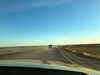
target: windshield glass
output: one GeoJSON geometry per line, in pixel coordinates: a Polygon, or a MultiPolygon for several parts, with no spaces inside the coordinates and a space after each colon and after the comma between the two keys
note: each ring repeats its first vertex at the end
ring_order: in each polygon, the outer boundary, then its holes
{"type": "Polygon", "coordinates": [[[45,65],[45,63],[49,63],[49,61],[53,61],[62,62],[66,64],[83,66],[87,68],[91,68],[100,71],[100,0],[0,0],[0,61],[3,60],[37,60],[42,61],[45,65]],[[48,46],[53,46],[51,47],[48,46]]]}

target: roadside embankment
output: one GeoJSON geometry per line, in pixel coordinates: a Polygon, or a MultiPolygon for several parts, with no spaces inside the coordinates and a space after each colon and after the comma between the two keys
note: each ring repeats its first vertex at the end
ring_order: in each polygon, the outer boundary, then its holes
{"type": "Polygon", "coordinates": [[[66,46],[66,50],[76,53],[78,53],[86,56],[100,59],[100,44],[89,44],[85,45],[71,45],[67,47],[66,46]]]}

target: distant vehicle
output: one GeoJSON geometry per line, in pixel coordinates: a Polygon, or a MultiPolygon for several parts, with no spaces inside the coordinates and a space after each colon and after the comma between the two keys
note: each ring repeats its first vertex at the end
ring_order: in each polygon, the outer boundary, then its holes
{"type": "Polygon", "coordinates": [[[53,48],[53,45],[49,45],[48,48],[53,48]]]}
{"type": "Polygon", "coordinates": [[[58,47],[60,47],[59,44],[58,47]]]}

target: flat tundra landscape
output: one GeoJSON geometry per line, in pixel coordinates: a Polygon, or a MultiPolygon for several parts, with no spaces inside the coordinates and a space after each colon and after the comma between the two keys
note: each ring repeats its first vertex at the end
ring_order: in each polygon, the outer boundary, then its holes
{"type": "Polygon", "coordinates": [[[25,46],[21,47],[0,47],[0,60],[15,60],[19,59],[26,60],[34,60],[49,61],[58,61],[63,62],[67,64],[75,64],[83,66],[90,68],[97,69],[95,70],[100,70],[100,44],[90,44],[85,45],[71,45],[61,46],[58,48],[59,47],[55,47],[52,49],[48,48],[48,46],[27,46],[23,47],[25,46]]]}

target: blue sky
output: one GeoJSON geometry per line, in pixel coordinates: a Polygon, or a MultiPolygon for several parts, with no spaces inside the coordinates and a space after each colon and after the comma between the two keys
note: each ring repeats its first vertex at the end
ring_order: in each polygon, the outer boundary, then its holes
{"type": "Polygon", "coordinates": [[[0,46],[23,46],[38,45],[59,44],[63,45],[70,44],[96,43],[100,43],[100,0],[0,0],[0,46]]]}

